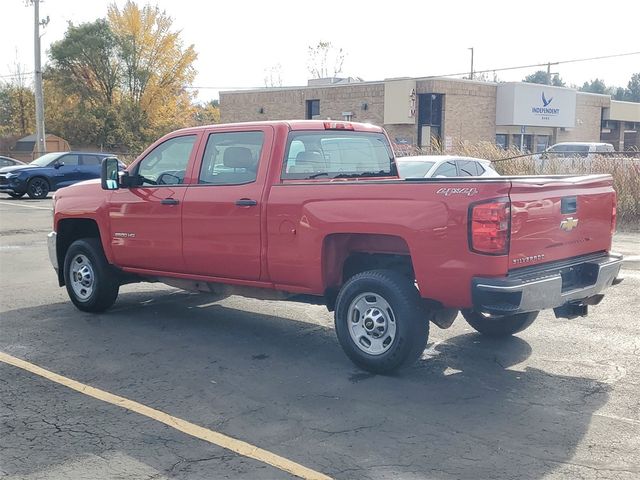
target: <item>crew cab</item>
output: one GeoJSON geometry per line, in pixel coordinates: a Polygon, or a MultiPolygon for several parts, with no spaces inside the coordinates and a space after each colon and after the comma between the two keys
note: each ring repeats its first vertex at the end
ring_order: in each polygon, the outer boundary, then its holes
{"type": "Polygon", "coordinates": [[[359,366],[374,372],[388,372],[416,361],[426,345],[430,322],[447,329],[459,313],[478,331],[488,335],[511,335],[527,328],[542,309],[553,309],[558,317],[586,316],[589,306],[601,302],[605,288],[618,283],[622,257],[610,252],[616,214],[616,198],[610,175],[527,177],[476,177],[400,179],[385,130],[368,124],[310,120],[229,124],[184,129],[163,136],[121,173],[114,158],[103,161],[101,180],[87,181],[59,190],[54,197],[54,230],[48,237],[50,258],[73,303],[82,311],[99,312],[108,309],[116,300],[121,284],[138,281],[158,281],[188,290],[271,299],[291,300],[325,305],[334,312],[337,336],[346,354],[359,366]]]}

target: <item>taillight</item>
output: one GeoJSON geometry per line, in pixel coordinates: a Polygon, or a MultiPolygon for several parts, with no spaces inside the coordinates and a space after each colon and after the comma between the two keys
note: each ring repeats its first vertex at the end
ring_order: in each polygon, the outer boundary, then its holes
{"type": "Polygon", "coordinates": [[[354,126],[350,123],[342,122],[324,122],[324,126],[325,130],[354,130],[354,126]]]}
{"type": "Polygon", "coordinates": [[[503,255],[508,253],[509,249],[510,225],[510,204],[508,199],[493,200],[481,203],[471,204],[469,212],[469,245],[471,250],[478,253],[494,255],[503,255]]]}
{"type": "Polygon", "coordinates": [[[614,190],[613,195],[612,213],[611,224],[611,235],[615,234],[616,229],[617,219],[617,194],[614,190]]]}

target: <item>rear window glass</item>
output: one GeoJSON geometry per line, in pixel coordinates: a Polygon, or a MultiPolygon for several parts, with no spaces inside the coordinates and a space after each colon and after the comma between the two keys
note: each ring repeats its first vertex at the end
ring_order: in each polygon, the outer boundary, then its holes
{"type": "Polygon", "coordinates": [[[463,177],[466,176],[477,176],[478,174],[477,166],[477,162],[473,161],[469,161],[459,160],[458,162],[459,176],[463,177]]]}
{"type": "Polygon", "coordinates": [[[396,176],[397,172],[391,148],[385,136],[378,133],[327,130],[310,132],[304,131],[289,133],[288,143],[282,175],[282,179],[312,179],[396,176]]]}

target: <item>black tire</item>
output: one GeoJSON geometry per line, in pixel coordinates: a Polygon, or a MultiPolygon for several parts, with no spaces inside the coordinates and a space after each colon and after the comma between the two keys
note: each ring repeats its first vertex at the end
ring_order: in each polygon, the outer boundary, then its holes
{"type": "Polygon", "coordinates": [[[24,193],[8,192],[8,194],[11,198],[18,199],[23,197],[26,193],[26,192],[24,193]]]}
{"type": "Polygon", "coordinates": [[[39,177],[35,177],[28,182],[27,191],[30,198],[35,199],[41,199],[46,198],[50,190],[50,186],[46,179],[39,177]]]}
{"type": "Polygon", "coordinates": [[[465,310],[461,312],[467,322],[478,332],[491,337],[502,337],[509,336],[522,331],[529,327],[538,316],[538,312],[532,312],[503,316],[490,316],[471,310],[465,310]]]}
{"type": "Polygon", "coordinates": [[[424,350],[428,339],[429,322],[417,290],[410,279],[396,272],[389,270],[373,270],[354,275],[343,285],[336,300],[335,317],[335,326],[338,339],[345,353],[357,366],[374,373],[386,373],[414,363],[424,350]],[[367,341],[373,346],[372,337],[379,332],[374,332],[376,323],[380,321],[376,316],[372,322],[368,312],[372,311],[374,316],[381,313],[374,307],[370,308],[363,317],[356,305],[360,302],[375,302],[373,305],[382,305],[381,298],[392,311],[383,313],[385,329],[379,338],[373,337],[383,351],[374,354],[368,353],[373,347],[365,345],[367,341]],[[373,327],[372,331],[366,331],[367,319],[373,327]],[[391,336],[391,328],[395,329],[392,340],[388,340],[391,336]],[[356,333],[358,328],[363,334],[356,333]],[[364,294],[373,293],[371,297],[364,294]]]}
{"type": "Polygon", "coordinates": [[[78,309],[88,312],[101,312],[112,306],[118,295],[120,283],[117,273],[108,262],[104,254],[100,240],[96,238],[85,238],[74,241],[67,250],[64,261],[64,278],[67,291],[71,300],[78,309]],[[77,275],[73,279],[72,275],[77,275]]]}

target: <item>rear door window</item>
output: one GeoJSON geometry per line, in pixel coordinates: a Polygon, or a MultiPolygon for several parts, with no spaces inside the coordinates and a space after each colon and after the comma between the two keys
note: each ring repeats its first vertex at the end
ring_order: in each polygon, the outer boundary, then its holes
{"type": "Polygon", "coordinates": [[[83,154],[81,159],[82,165],[93,165],[93,166],[102,164],[101,163],[101,157],[100,157],[96,155],[89,155],[83,154]]]}
{"type": "Polygon", "coordinates": [[[203,157],[198,183],[214,185],[238,185],[255,182],[257,175],[258,166],[264,143],[265,135],[263,131],[247,131],[243,132],[230,132],[210,133],[203,157]]]}

